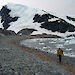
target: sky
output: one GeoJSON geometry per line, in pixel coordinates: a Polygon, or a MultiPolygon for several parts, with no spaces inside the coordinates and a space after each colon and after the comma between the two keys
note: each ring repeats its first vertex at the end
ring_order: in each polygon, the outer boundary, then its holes
{"type": "Polygon", "coordinates": [[[66,14],[75,15],[75,0],[0,0],[0,8],[4,5],[10,2],[11,4],[12,2],[15,3],[26,5],[30,7],[37,8],[50,11],[55,13],[63,15],[62,14],[68,15],[66,14]]]}

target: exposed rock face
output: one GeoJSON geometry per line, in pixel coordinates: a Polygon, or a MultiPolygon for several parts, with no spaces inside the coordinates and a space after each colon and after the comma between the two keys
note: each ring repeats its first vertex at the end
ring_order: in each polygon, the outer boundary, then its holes
{"type": "Polygon", "coordinates": [[[39,23],[44,22],[48,22],[48,19],[57,18],[56,16],[49,14],[42,14],[44,15],[35,14],[34,19],[33,17],[34,22],[38,22],[39,23]]]}
{"type": "Polygon", "coordinates": [[[25,28],[27,29],[23,29],[16,34],[23,35],[30,35],[33,31],[37,31],[34,29],[29,29],[25,28]]]}
{"type": "Polygon", "coordinates": [[[67,19],[74,21],[75,21],[75,18],[74,18],[67,16],[66,15],[67,19]]]}
{"type": "Polygon", "coordinates": [[[1,19],[1,23],[3,23],[4,30],[5,29],[6,29],[11,25],[8,23],[17,21],[19,17],[15,16],[17,17],[11,17],[9,13],[12,11],[6,7],[8,6],[3,6],[0,12],[1,19]]]}
{"type": "Polygon", "coordinates": [[[39,27],[44,28],[48,30],[52,30],[52,32],[59,31],[57,32],[65,33],[67,31],[71,32],[75,31],[75,26],[72,25],[68,23],[64,20],[55,16],[48,14],[44,14],[42,15],[36,14],[33,19],[35,23],[36,22],[41,23],[41,26],[39,27]],[[56,18],[58,20],[53,21],[49,21],[49,20],[54,19],[56,18]]]}

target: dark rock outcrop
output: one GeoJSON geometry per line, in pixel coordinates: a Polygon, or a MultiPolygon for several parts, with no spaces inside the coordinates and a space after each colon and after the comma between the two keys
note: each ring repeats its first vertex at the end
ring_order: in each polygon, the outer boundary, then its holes
{"type": "Polygon", "coordinates": [[[59,31],[57,32],[65,33],[66,31],[70,32],[74,32],[75,30],[75,26],[73,26],[73,25],[68,23],[64,20],[55,16],[53,16],[49,14],[44,14],[42,15],[36,14],[33,19],[35,24],[35,22],[41,23],[41,26],[39,27],[44,28],[48,30],[51,30],[53,32],[59,31]],[[57,18],[58,20],[53,21],[49,21],[50,19],[54,19],[57,18]]]}
{"type": "Polygon", "coordinates": [[[67,19],[74,21],[75,21],[75,18],[74,18],[67,16],[66,15],[67,19]]]}
{"type": "Polygon", "coordinates": [[[34,22],[39,22],[37,23],[44,22],[48,22],[48,19],[54,18],[58,18],[57,17],[50,14],[42,14],[44,15],[35,14],[34,19],[33,17],[34,22]]]}
{"type": "Polygon", "coordinates": [[[4,30],[5,29],[6,29],[11,25],[8,23],[17,21],[19,17],[15,16],[16,17],[11,17],[9,13],[11,12],[10,8],[9,10],[7,6],[3,6],[0,12],[1,19],[1,23],[3,23],[4,30]]]}
{"type": "Polygon", "coordinates": [[[75,31],[75,26],[72,25],[64,21],[60,21],[60,23],[58,22],[59,20],[52,22],[46,22],[40,25],[42,26],[39,27],[44,28],[50,30],[52,30],[52,32],[59,31],[57,32],[65,33],[67,31],[71,32],[75,31]]]}
{"type": "Polygon", "coordinates": [[[29,35],[34,31],[38,31],[34,29],[30,29],[26,28],[27,29],[23,29],[16,34],[21,35],[29,35]]]}

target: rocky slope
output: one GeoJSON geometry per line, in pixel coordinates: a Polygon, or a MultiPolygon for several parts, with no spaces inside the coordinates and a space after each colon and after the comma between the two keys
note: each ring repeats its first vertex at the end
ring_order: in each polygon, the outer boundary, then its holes
{"type": "Polygon", "coordinates": [[[29,37],[27,36],[9,36],[8,38],[4,37],[0,39],[0,43],[1,41],[0,46],[0,75],[74,75],[75,73],[74,74],[75,70],[73,73],[73,69],[72,65],[73,67],[75,63],[74,60],[74,58],[64,57],[63,59],[64,63],[63,61],[62,64],[60,64],[58,63],[58,59],[56,55],[52,54],[50,54],[36,50],[29,48],[20,46],[19,43],[21,40],[26,39],[29,37]],[[12,41],[16,43],[16,44],[11,43],[12,41]],[[70,60],[72,61],[69,61],[70,60]],[[69,66],[70,65],[72,66],[69,66]]]}
{"type": "Polygon", "coordinates": [[[7,30],[3,29],[0,28],[0,34],[1,36],[5,36],[9,35],[7,36],[12,35],[10,36],[15,35],[17,34],[15,32],[11,30],[7,30]]]}

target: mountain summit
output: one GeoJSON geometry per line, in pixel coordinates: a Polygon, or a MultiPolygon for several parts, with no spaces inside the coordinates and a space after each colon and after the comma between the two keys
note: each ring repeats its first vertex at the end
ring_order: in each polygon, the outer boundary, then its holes
{"type": "Polygon", "coordinates": [[[24,31],[31,31],[28,33],[31,33],[31,35],[40,34],[46,33],[47,34],[53,34],[61,36],[63,36],[75,33],[75,27],[71,22],[71,21],[75,21],[75,19],[71,17],[67,16],[66,17],[67,20],[60,18],[55,15],[52,14],[47,11],[42,10],[28,7],[23,5],[18,4],[8,3],[7,5],[3,6],[1,10],[0,11],[0,22],[1,20],[0,24],[0,28],[4,28],[3,29],[15,31],[16,33],[20,33],[22,34],[21,32],[22,30],[24,35],[24,31]]]}

